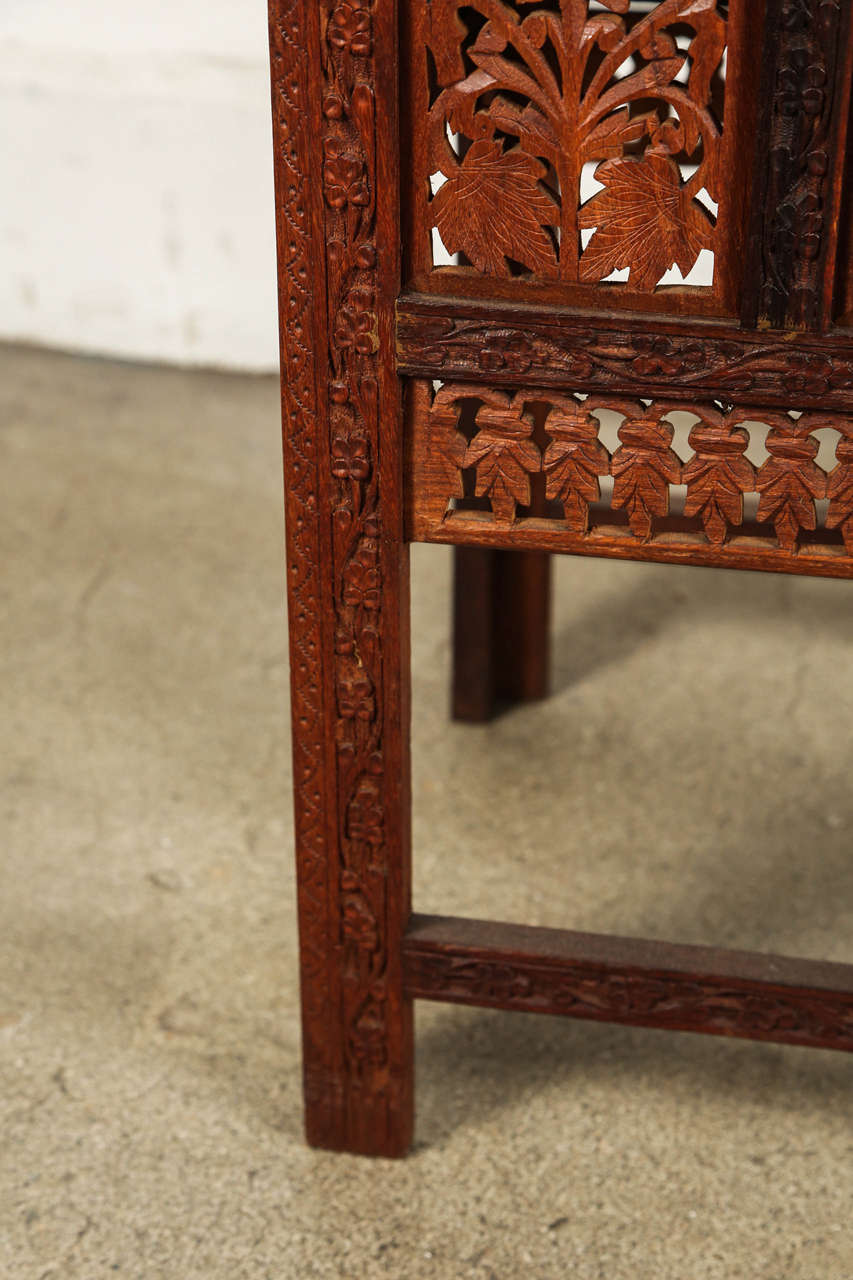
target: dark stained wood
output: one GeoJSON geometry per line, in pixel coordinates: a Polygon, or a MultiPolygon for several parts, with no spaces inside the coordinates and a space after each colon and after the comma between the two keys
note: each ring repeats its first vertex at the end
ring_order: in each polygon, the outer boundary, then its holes
{"type": "Polygon", "coordinates": [[[406,552],[401,535],[399,389],[393,366],[392,304],[399,289],[397,143],[394,132],[397,36],[393,3],[377,3],[371,10],[319,1],[270,0],[270,27],[282,357],[283,411],[303,1038],[307,1138],[314,1145],[378,1155],[399,1155],[410,1145],[413,1109],[412,1007],[402,989],[400,944],[410,910],[408,755],[408,609],[406,552]]]}
{"type": "Polygon", "coordinates": [[[539,553],[458,546],[454,555],[454,584],[452,718],[476,724],[490,720],[505,704],[538,700],[547,696],[550,676],[550,614],[551,556],[539,553]]]}
{"type": "Polygon", "coordinates": [[[498,552],[488,547],[460,547],[455,548],[453,591],[453,637],[451,713],[454,720],[471,723],[482,723],[491,719],[495,710],[495,575],[498,552]]]}
{"type": "Polygon", "coordinates": [[[853,1051],[853,966],[767,955],[468,919],[415,915],[403,943],[405,984],[411,997],[601,1021],[853,1051]]]}
{"type": "Polygon", "coordinates": [[[586,536],[576,535],[564,521],[523,519],[510,526],[498,526],[485,512],[454,512],[439,526],[418,536],[419,541],[470,547],[496,547],[657,563],[781,573],[849,580],[853,575],[853,565],[841,542],[826,544],[801,543],[796,552],[787,551],[768,539],[765,546],[760,541],[766,527],[752,524],[746,527],[748,536],[731,538],[725,545],[724,555],[679,517],[670,517],[661,533],[648,543],[638,540],[627,527],[612,525],[596,527],[586,536]]]}
{"type": "Polygon", "coordinates": [[[487,382],[494,387],[518,384],[520,379],[544,387],[606,391],[652,397],[672,395],[675,384],[680,391],[748,404],[812,407],[853,412],[853,344],[849,331],[817,335],[747,330],[698,321],[682,324],[649,316],[630,318],[552,308],[404,294],[397,305],[397,359],[400,372],[417,377],[487,382]]]}
{"type": "Polygon", "coordinates": [[[766,175],[761,186],[763,221],[760,240],[762,279],[759,297],[759,321],[774,327],[821,328],[831,315],[831,285],[837,233],[837,213],[847,119],[846,46],[849,36],[849,5],[840,0],[768,0],[765,59],[772,83],[765,150],[766,175]]]}
{"type": "MultiPolygon", "coordinates": [[[[832,313],[837,324],[853,329],[853,33],[848,29],[846,65],[841,68],[842,99],[839,103],[839,132],[842,126],[842,102],[846,90],[847,109],[844,118],[846,122],[846,135],[839,138],[839,154],[845,158],[839,166],[842,181],[835,184],[835,199],[832,211],[832,223],[827,255],[826,314],[832,313]]],[[[853,9],[848,17],[848,25],[853,28],[853,9]]],[[[853,337],[848,333],[847,337],[853,344],[853,337]]]]}
{"type": "Polygon", "coordinates": [[[496,697],[498,704],[535,701],[547,697],[550,685],[550,620],[551,556],[539,552],[498,550],[497,555],[494,629],[496,653],[496,697]]]}

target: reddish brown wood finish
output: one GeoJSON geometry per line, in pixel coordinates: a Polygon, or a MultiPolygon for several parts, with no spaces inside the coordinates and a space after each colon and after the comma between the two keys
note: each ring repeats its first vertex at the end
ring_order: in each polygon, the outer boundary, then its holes
{"type": "Polygon", "coordinates": [[[458,543],[462,578],[458,599],[457,680],[466,665],[481,711],[498,695],[528,696],[545,685],[549,551],[853,578],[853,241],[850,230],[853,171],[846,153],[853,60],[853,6],[841,0],[615,0],[368,0],[269,0],[273,98],[306,1128],[311,1143],[370,1154],[402,1154],[412,1134],[414,996],[853,1049],[853,970],[834,966],[463,921],[410,919],[407,538],[458,543]],[[713,285],[661,286],[659,273],[674,262],[684,271],[711,245],[716,259],[713,285]],[[435,269],[429,243],[435,229],[469,264],[435,269]],[[671,414],[681,409],[694,418],[687,446],[673,439],[671,414]],[[583,162],[594,162],[601,189],[587,198],[578,187],[583,162]],[[601,436],[601,411],[619,414],[617,445],[601,436]],[[716,216],[699,208],[700,181],[720,200],[716,216]],[[746,450],[757,421],[766,452],[746,450]],[[834,459],[817,458],[819,439],[833,441],[834,459]],[[628,269],[628,281],[605,280],[612,267],[628,269]]]}
{"type": "Polygon", "coordinates": [[[411,1141],[413,1101],[412,1007],[402,988],[400,944],[410,910],[408,710],[408,569],[401,525],[399,391],[393,364],[392,304],[399,289],[396,114],[397,37],[394,4],[336,6],[329,0],[270,0],[270,26],[281,322],[288,573],[306,1123],[308,1140],[316,1145],[376,1155],[400,1155],[411,1141]]]}
{"type": "Polygon", "coordinates": [[[457,546],[454,557],[453,677],[451,707],[454,720],[479,724],[492,718],[503,705],[542,699],[548,694],[550,667],[550,616],[551,556],[543,553],[457,546]]]}
{"type": "Polygon", "coordinates": [[[646,11],[616,0],[591,13],[586,0],[542,0],[534,11],[499,0],[475,0],[463,7],[455,0],[408,1],[406,78],[412,131],[409,246],[413,284],[431,291],[510,297],[533,287],[539,300],[692,313],[735,312],[742,263],[763,7],[763,0],[665,0],[646,11]],[[704,248],[716,256],[713,285],[659,285],[672,263],[686,278],[704,248]],[[449,253],[462,253],[467,265],[435,268],[430,232],[434,228],[449,253]],[[580,178],[585,167],[602,189],[584,196],[580,178]],[[619,270],[630,272],[626,282],[601,284],[619,270]],[[428,178],[440,174],[444,184],[430,195],[428,178]],[[728,52],[728,75],[720,75],[724,49],[728,52]],[[712,213],[700,192],[718,204],[712,213]]]}
{"type": "Polygon", "coordinates": [[[812,411],[791,414],[691,400],[642,400],[600,395],[569,395],[527,385],[513,392],[473,383],[447,383],[434,393],[426,383],[411,389],[409,407],[411,478],[409,532],[415,539],[575,552],[853,577],[853,416],[812,411]],[[601,441],[602,420],[607,416],[618,421],[618,446],[611,453],[601,441]],[[683,414],[692,425],[679,453],[673,448],[674,426],[683,414]],[[831,457],[825,468],[816,462],[822,435],[830,434],[831,457]],[[747,449],[760,444],[766,457],[757,468],[746,458],[747,449]],[[544,482],[545,505],[532,502],[535,481],[544,482]],[[682,487],[682,514],[670,515],[671,501],[682,487]],[[745,503],[752,502],[753,514],[745,518],[745,503]]]}
{"type": "Polygon", "coordinates": [[[759,954],[475,920],[414,915],[403,945],[406,990],[414,997],[640,1026],[681,1030],[853,1051],[853,966],[759,954]]]}
{"type": "Polygon", "coordinates": [[[590,314],[551,307],[440,298],[405,294],[397,304],[397,355],[399,372],[420,378],[487,381],[495,387],[516,384],[522,379],[543,388],[626,393],[650,398],[673,395],[673,386],[692,395],[786,409],[794,405],[853,412],[853,342],[849,331],[840,329],[812,335],[800,330],[778,331],[743,329],[709,322],[617,317],[597,311],[590,314]]]}

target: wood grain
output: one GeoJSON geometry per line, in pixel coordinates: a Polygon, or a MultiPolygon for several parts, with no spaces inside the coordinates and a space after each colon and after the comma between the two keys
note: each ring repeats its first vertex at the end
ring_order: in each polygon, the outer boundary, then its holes
{"type": "Polygon", "coordinates": [[[849,131],[853,6],[832,0],[545,0],[269,0],[270,18],[306,1133],[313,1144],[368,1154],[401,1155],[412,1137],[413,996],[850,1049],[853,1036],[851,968],[469,922],[410,920],[408,538],[457,544],[472,571],[459,638],[484,706],[502,691],[532,697],[547,667],[547,553],[555,552],[853,578],[853,290],[849,131]],[[715,254],[712,286],[662,286],[662,273],[674,262],[684,275],[707,248],[715,254]],[[462,258],[457,266],[434,267],[433,232],[462,258]],[[596,192],[580,195],[583,166],[595,165],[596,192]],[[617,441],[602,431],[603,414],[617,414],[617,441]]]}

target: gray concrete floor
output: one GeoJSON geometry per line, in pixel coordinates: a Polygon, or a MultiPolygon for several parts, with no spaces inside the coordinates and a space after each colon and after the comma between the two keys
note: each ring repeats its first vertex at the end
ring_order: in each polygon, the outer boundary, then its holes
{"type": "MultiPolygon", "coordinates": [[[[0,1277],[40,1280],[339,1277],[623,1280],[837,1280],[853,1276],[853,1060],[845,1055],[436,1006],[418,1007],[418,1142],[405,1163],[372,1162],[307,1150],[301,1132],[277,391],[273,380],[148,369],[8,348],[0,351],[3,833],[0,931],[0,1277]]],[[[564,559],[558,564],[554,697],[476,730],[447,724],[449,556],[443,548],[415,548],[413,597],[416,901],[419,908],[853,960],[853,796],[849,787],[853,712],[853,597],[847,584],[564,559]]]]}

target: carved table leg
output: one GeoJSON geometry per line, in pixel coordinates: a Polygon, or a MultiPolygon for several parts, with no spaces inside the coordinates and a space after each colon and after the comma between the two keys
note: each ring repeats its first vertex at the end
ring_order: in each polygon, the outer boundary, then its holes
{"type": "Polygon", "coordinates": [[[473,547],[456,547],[454,553],[453,681],[452,718],[467,722],[484,722],[493,716],[499,703],[538,700],[548,695],[550,661],[550,557],[547,553],[495,550],[473,547]]]}
{"type": "Polygon", "coordinates": [[[412,1004],[402,991],[401,945],[410,914],[408,636],[408,555],[402,539],[399,389],[392,357],[392,308],[398,285],[396,141],[387,125],[377,131],[376,118],[394,119],[397,38],[392,0],[376,0],[371,10],[372,40],[355,60],[347,47],[349,30],[332,0],[269,0],[279,269],[294,777],[304,1071],[307,1139],[314,1145],[372,1155],[401,1155],[411,1141],[413,1108],[412,1004]]]}

